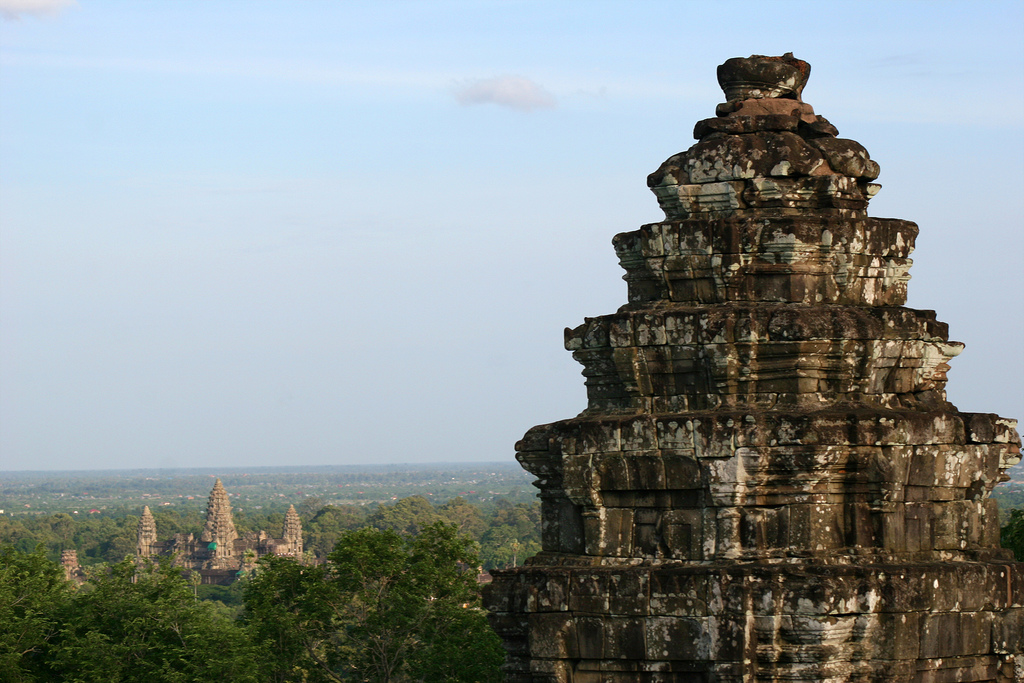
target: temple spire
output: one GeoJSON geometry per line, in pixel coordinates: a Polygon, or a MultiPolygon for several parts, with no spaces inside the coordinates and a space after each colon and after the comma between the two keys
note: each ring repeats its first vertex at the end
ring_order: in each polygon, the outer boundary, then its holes
{"type": "Polygon", "coordinates": [[[206,522],[200,540],[205,543],[209,544],[209,549],[213,551],[214,557],[218,558],[230,556],[233,552],[233,545],[238,536],[233,521],[229,497],[220,479],[218,477],[210,494],[206,514],[206,522]]]}
{"type": "Polygon", "coordinates": [[[303,553],[303,542],[302,537],[301,520],[293,504],[290,506],[285,516],[283,534],[283,541],[285,541],[287,548],[285,552],[300,558],[303,553]]]}
{"type": "Polygon", "coordinates": [[[144,506],[137,530],[137,556],[141,558],[146,557],[150,557],[153,553],[153,546],[157,541],[157,533],[155,520],[148,506],[144,506]]]}

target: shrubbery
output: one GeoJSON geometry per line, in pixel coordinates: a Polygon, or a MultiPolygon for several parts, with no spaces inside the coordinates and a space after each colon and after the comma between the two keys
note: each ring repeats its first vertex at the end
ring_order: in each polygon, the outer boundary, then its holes
{"type": "Polygon", "coordinates": [[[21,683],[59,680],[74,683],[128,683],[289,682],[364,681],[378,683],[490,683],[500,680],[501,646],[480,608],[474,543],[451,525],[436,521],[413,535],[369,527],[343,533],[325,564],[303,565],[291,559],[270,556],[261,560],[253,574],[227,591],[211,592],[244,596],[242,618],[235,621],[220,602],[200,600],[179,569],[166,562],[139,566],[130,558],[94,575],[77,591],[64,580],[62,569],[46,557],[44,547],[27,554],[8,546],[0,550],[0,682],[21,683]]]}

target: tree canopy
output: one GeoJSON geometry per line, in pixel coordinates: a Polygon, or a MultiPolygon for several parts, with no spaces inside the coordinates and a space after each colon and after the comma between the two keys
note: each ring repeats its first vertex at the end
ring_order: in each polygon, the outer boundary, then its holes
{"type": "Polygon", "coordinates": [[[342,535],[325,565],[307,568],[287,558],[264,558],[246,593],[246,618],[260,645],[266,649],[272,671],[266,672],[273,681],[360,681],[376,683],[401,683],[419,681],[462,683],[484,683],[500,680],[498,669],[503,657],[499,639],[488,626],[480,606],[475,569],[478,561],[471,540],[457,533],[456,527],[435,521],[413,537],[388,529],[363,528],[342,535]]]}
{"type": "Polygon", "coordinates": [[[47,659],[59,634],[61,623],[60,618],[71,595],[71,588],[65,581],[60,567],[47,559],[44,547],[40,545],[33,553],[22,553],[9,546],[0,548],[0,681],[14,683],[38,680],[38,674],[45,672],[47,659]]]}
{"type": "Polygon", "coordinates": [[[504,655],[498,638],[489,627],[480,604],[475,543],[451,525],[436,521],[416,535],[369,527],[343,533],[326,563],[308,565],[291,558],[267,556],[236,586],[244,588],[244,618],[236,620],[217,602],[199,600],[187,577],[169,562],[149,563],[129,558],[105,570],[94,571],[85,585],[77,589],[64,579],[62,568],[47,558],[43,546],[28,554],[7,546],[0,550],[0,683],[28,683],[57,680],[73,683],[196,683],[220,680],[245,683],[317,683],[333,681],[380,683],[497,683],[504,655]]]}
{"type": "Polygon", "coordinates": [[[1017,561],[1024,562],[1024,509],[1013,509],[1009,511],[1009,519],[1006,525],[1001,528],[1001,543],[1002,547],[1012,550],[1017,561]]]}
{"type": "Polygon", "coordinates": [[[164,681],[179,683],[205,683],[212,680],[254,682],[260,680],[253,663],[257,653],[242,627],[224,616],[212,603],[198,601],[180,572],[167,563],[138,566],[129,558],[106,571],[97,573],[85,587],[76,591],[64,578],[62,568],[47,559],[42,547],[27,555],[8,547],[0,551],[0,681],[21,682],[62,680],[71,683],[126,683],[164,681]]]}

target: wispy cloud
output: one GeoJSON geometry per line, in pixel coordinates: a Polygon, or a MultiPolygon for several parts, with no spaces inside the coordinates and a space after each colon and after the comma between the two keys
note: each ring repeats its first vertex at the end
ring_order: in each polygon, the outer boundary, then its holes
{"type": "Polygon", "coordinates": [[[76,0],[0,0],[0,15],[6,20],[17,20],[25,16],[53,16],[58,14],[65,8],[78,5],[76,0]]]}
{"type": "Polygon", "coordinates": [[[556,103],[555,98],[540,85],[529,79],[518,76],[506,75],[472,82],[459,87],[455,92],[456,99],[463,105],[483,104],[489,103],[524,111],[542,108],[553,108],[556,103]]]}

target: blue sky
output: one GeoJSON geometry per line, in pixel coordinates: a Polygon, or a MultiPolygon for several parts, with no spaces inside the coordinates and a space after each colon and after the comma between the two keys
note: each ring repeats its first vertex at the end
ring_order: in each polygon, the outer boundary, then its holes
{"type": "Polygon", "coordinates": [[[870,2],[120,2],[0,0],[0,469],[42,469],[511,460],[514,442],[532,425],[573,416],[586,405],[580,368],[562,348],[562,329],[623,305],[626,291],[610,242],[613,235],[662,217],[644,179],[662,160],[692,144],[692,126],[722,102],[714,68],[728,57],[793,52],[814,67],[803,98],[880,162],[882,191],[872,202],[871,215],[909,219],[921,225],[908,305],[936,310],[967,350],[953,362],[948,395],[963,410],[1024,417],[1024,118],[1024,3],[870,2]]]}

